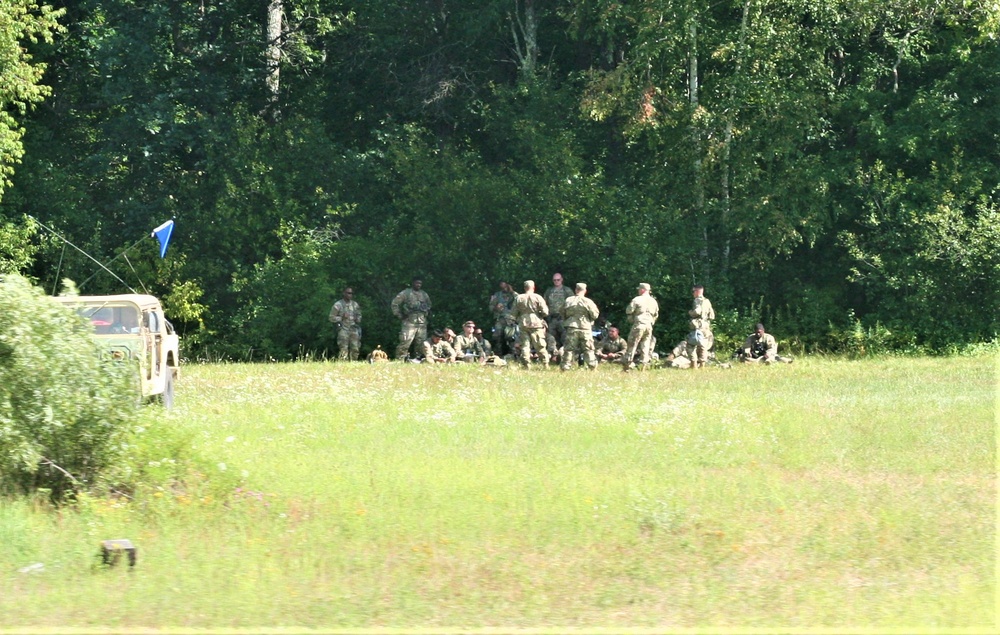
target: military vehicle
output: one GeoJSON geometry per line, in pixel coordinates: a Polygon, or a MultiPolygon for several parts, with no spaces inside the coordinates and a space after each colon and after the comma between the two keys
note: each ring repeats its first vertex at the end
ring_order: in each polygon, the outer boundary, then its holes
{"type": "Polygon", "coordinates": [[[143,398],[159,400],[166,408],[172,407],[174,398],[174,386],[179,377],[179,338],[172,325],[165,317],[160,301],[155,296],[140,294],[123,294],[96,296],[57,296],[56,300],[74,310],[93,326],[95,338],[112,359],[136,364],[139,375],[139,386],[143,398]]]}

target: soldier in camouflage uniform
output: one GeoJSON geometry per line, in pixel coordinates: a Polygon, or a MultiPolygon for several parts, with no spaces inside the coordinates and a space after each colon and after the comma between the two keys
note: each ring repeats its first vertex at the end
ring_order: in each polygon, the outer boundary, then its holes
{"type": "Polygon", "coordinates": [[[596,369],[597,363],[594,351],[593,323],[599,316],[599,309],[593,301],[586,297],[587,284],[578,282],[575,286],[575,295],[565,300],[561,310],[565,332],[564,351],[562,357],[561,369],[566,372],[577,359],[581,353],[584,357],[584,361],[590,370],[596,369]]]}
{"type": "Polygon", "coordinates": [[[434,331],[429,339],[424,341],[423,346],[425,363],[451,363],[455,361],[456,357],[456,351],[448,342],[444,340],[442,331],[434,331]]]}
{"type": "Polygon", "coordinates": [[[519,341],[521,362],[525,367],[530,364],[532,346],[536,350],[545,367],[549,364],[549,356],[545,337],[547,325],[544,319],[548,314],[549,310],[544,298],[535,292],[535,284],[531,279],[524,282],[525,293],[516,295],[512,315],[520,327],[519,341]]]}
{"type": "Polygon", "coordinates": [[[626,314],[629,321],[632,325],[628,338],[628,348],[622,359],[623,370],[628,371],[635,368],[635,360],[638,352],[638,363],[641,368],[645,368],[650,361],[653,335],[653,326],[658,316],[658,302],[650,295],[651,287],[648,283],[640,283],[637,295],[626,308],[626,314]]]}
{"type": "Polygon", "coordinates": [[[620,362],[627,349],[628,345],[626,340],[620,336],[620,332],[617,327],[612,326],[608,328],[607,337],[601,341],[596,352],[596,356],[600,362],[620,362]]]}
{"type": "Polygon", "coordinates": [[[493,356],[493,352],[492,347],[489,341],[484,338],[483,332],[481,328],[475,327],[474,331],[474,335],[475,339],[479,342],[483,349],[485,353],[487,358],[493,356]]]}
{"type": "Polygon", "coordinates": [[[329,321],[337,328],[338,359],[342,361],[357,361],[359,355],[361,331],[361,310],[357,302],[353,300],[353,289],[349,287],[344,289],[342,298],[334,303],[329,314],[329,321]]]}
{"type": "Polygon", "coordinates": [[[484,363],[487,356],[482,340],[477,339],[474,334],[475,330],[475,322],[468,321],[463,324],[463,329],[462,333],[457,335],[452,345],[455,350],[459,360],[471,363],[484,363]]]}
{"type": "Polygon", "coordinates": [[[745,363],[757,363],[770,364],[776,362],[791,363],[793,358],[777,355],[778,345],[776,339],[771,335],[766,333],[763,324],[759,323],[755,327],[755,331],[745,340],[742,350],[737,354],[740,360],[745,363]]]}
{"type": "Polygon", "coordinates": [[[515,321],[511,314],[516,293],[506,281],[499,281],[499,290],[492,295],[489,300],[490,309],[495,321],[493,337],[493,347],[500,356],[512,352],[511,342],[513,337],[515,321]]]}
{"type": "Polygon", "coordinates": [[[574,295],[570,288],[563,284],[563,274],[556,272],[553,276],[553,286],[546,290],[543,297],[550,311],[547,321],[548,327],[547,345],[551,354],[558,355],[559,351],[565,344],[565,333],[561,311],[565,301],[574,295]]]}
{"type": "Polygon", "coordinates": [[[393,300],[391,304],[392,312],[402,323],[396,354],[397,360],[405,360],[408,355],[413,341],[421,342],[426,339],[428,315],[431,308],[431,302],[427,293],[421,290],[422,282],[421,278],[414,278],[409,289],[404,289],[393,300]]]}
{"type": "Polygon", "coordinates": [[[692,308],[688,313],[692,330],[688,340],[688,356],[691,361],[691,369],[697,369],[706,365],[708,360],[708,352],[714,344],[714,335],[711,329],[711,321],[715,319],[715,313],[711,303],[704,295],[704,286],[696,285],[692,288],[693,304],[692,308]]]}

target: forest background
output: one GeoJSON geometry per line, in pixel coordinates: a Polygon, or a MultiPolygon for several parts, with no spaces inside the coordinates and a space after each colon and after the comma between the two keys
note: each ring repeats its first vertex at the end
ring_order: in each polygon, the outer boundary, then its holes
{"type": "Polygon", "coordinates": [[[352,285],[365,313],[365,347],[391,348],[398,325],[387,308],[393,296],[419,274],[434,303],[433,327],[492,323],[486,301],[501,280],[537,279],[542,289],[556,270],[570,283],[586,281],[607,318],[617,323],[638,282],[650,282],[662,306],[661,344],[684,336],[691,283],[703,283],[720,314],[719,329],[736,341],[759,319],[787,345],[806,351],[948,351],[996,338],[1000,328],[1000,94],[1000,4],[993,0],[653,0],[626,3],[607,0],[174,0],[82,0],[42,6],[31,0],[0,0],[0,272],[22,272],[53,293],[67,276],[89,293],[122,292],[122,284],[39,226],[35,218],[105,263],[139,242],[112,266],[129,284],[162,296],[191,356],[253,360],[320,354],[335,348],[326,313],[345,285],[352,285]],[[177,226],[166,258],[160,260],[150,230],[171,217],[177,226]]]}

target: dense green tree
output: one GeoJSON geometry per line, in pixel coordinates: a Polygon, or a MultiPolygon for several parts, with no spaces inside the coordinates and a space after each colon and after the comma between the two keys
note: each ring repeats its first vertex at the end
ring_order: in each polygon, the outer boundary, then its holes
{"type": "Polygon", "coordinates": [[[55,34],[61,29],[57,21],[63,12],[46,5],[40,5],[33,0],[0,0],[0,196],[9,185],[14,166],[23,156],[22,138],[24,130],[23,121],[29,109],[50,93],[49,87],[41,82],[47,65],[35,59],[29,50],[29,45],[41,42],[51,43],[55,34]]]}
{"type": "MultiPolygon", "coordinates": [[[[434,324],[455,326],[465,319],[486,320],[485,300],[500,278],[546,280],[554,270],[591,284],[592,294],[614,322],[639,280],[652,283],[665,307],[661,338],[681,337],[690,283],[703,281],[733,330],[760,318],[804,344],[838,346],[829,332],[888,325],[914,346],[993,337],[997,311],[971,312],[936,326],[921,319],[969,297],[996,307],[996,105],[989,87],[996,83],[998,10],[983,0],[777,0],[654,0],[649,2],[500,0],[472,3],[443,0],[233,0],[149,4],[126,0],[83,0],[67,7],[65,37],[43,51],[54,95],[27,118],[24,162],[0,207],[0,240],[22,246],[3,257],[49,284],[65,274],[82,281],[94,275],[94,265],[78,253],[36,243],[33,257],[19,219],[30,212],[107,262],[167,218],[177,218],[177,232],[167,260],[156,259],[151,239],[117,262],[128,281],[164,295],[184,328],[221,354],[280,357],[332,347],[324,315],[344,284],[354,285],[367,312],[365,343],[391,346],[397,326],[386,307],[417,272],[435,299],[434,324]]],[[[120,290],[118,281],[98,271],[87,291],[120,290]]]]}

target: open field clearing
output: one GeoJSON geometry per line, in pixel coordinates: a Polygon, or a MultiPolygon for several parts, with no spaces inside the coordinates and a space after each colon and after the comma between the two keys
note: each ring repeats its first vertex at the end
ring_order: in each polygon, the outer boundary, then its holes
{"type": "Polygon", "coordinates": [[[177,407],[165,416],[150,407],[143,434],[155,434],[160,426],[179,429],[191,448],[167,444],[148,470],[168,469],[192,453],[206,467],[175,486],[134,492],[133,499],[83,499],[74,507],[57,511],[25,501],[0,503],[0,629],[76,627],[139,628],[447,628],[718,628],[975,629],[990,633],[996,627],[996,357],[852,360],[801,359],[788,366],[622,373],[618,367],[568,372],[497,368],[317,363],[188,366],[177,388],[177,407]],[[130,538],[140,547],[136,570],[94,568],[98,542],[107,538],[130,538]]]}

